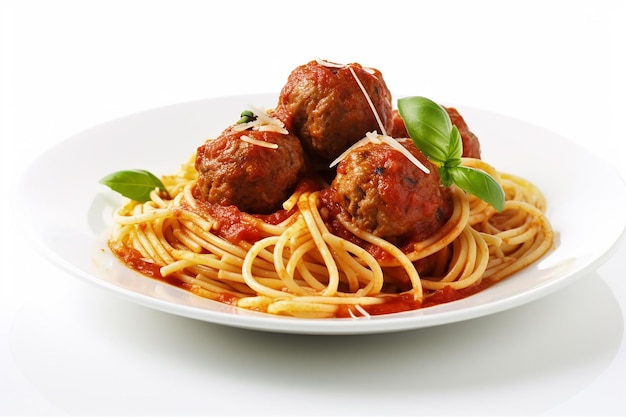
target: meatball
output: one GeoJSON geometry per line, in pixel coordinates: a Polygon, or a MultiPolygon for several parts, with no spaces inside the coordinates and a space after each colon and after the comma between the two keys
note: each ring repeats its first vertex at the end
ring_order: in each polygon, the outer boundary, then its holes
{"type": "Polygon", "coordinates": [[[302,146],[295,136],[274,131],[244,130],[229,128],[216,138],[206,141],[197,151],[195,166],[198,173],[197,190],[201,198],[205,201],[222,205],[235,205],[242,211],[250,213],[263,214],[275,212],[288,197],[295,187],[304,169],[304,160],[302,146]],[[253,141],[267,142],[271,147],[263,146],[253,141]]]}
{"type": "Polygon", "coordinates": [[[476,135],[471,132],[467,124],[456,108],[448,107],[444,107],[448,114],[453,125],[457,127],[461,136],[463,147],[463,156],[467,157],[480,159],[481,155],[480,143],[476,135]]]}
{"type": "MultiPolygon", "coordinates": [[[[479,140],[475,134],[471,132],[467,124],[456,108],[448,107],[444,107],[450,118],[452,125],[456,126],[461,136],[463,148],[463,157],[467,157],[481,159],[481,150],[479,140]]],[[[389,135],[396,138],[403,138],[408,137],[408,135],[405,124],[398,111],[394,109],[392,116],[392,125],[389,131],[389,135]]]]}
{"type": "Polygon", "coordinates": [[[392,112],[392,121],[391,128],[387,131],[388,135],[394,138],[409,138],[408,132],[405,124],[398,110],[394,109],[392,112]]]}
{"type": "Polygon", "coordinates": [[[352,69],[366,90],[385,130],[391,126],[392,116],[392,106],[391,95],[379,70],[364,68],[359,64],[339,65],[318,61],[312,61],[293,70],[289,76],[286,85],[282,88],[274,114],[284,122],[286,128],[300,139],[306,152],[324,162],[333,160],[354,143],[364,137],[366,133],[376,131],[383,133],[367,100],[350,70],[352,69]]]}
{"type": "Polygon", "coordinates": [[[398,141],[431,171],[427,174],[411,162],[405,155],[386,144],[369,143],[353,150],[338,165],[336,178],[331,185],[331,189],[334,193],[334,200],[350,214],[355,225],[380,237],[387,238],[410,235],[412,239],[421,240],[427,237],[441,227],[450,216],[452,209],[451,193],[441,183],[437,168],[420,152],[410,139],[402,139],[398,141]]]}

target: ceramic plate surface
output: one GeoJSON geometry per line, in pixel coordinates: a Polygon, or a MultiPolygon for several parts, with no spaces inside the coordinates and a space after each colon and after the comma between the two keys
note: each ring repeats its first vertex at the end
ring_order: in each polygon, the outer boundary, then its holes
{"type": "Polygon", "coordinates": [[[474,133],[480,138],[483,158],[500,170],[521,176],[535,183],[546,195],[548,202],[547,214],[557,234],[555,248],[537,263],[478,294],[456,302],[420,310],[364,319],[301,319],[275,316],[243,310],[198,297],[164,283],[137,274],[120,265],[104,248],[113,210],[121,204],[122,198],[98,182],[104,175],[119,170],[135,168],[146,169],[158,175],[173,173],[207,138],[216,136],[250,106],[272,108],[278,99],[274,94],[218,98],[179,104],[136,114],[100,125],[76,135],[44,153],[29,167],[21,181],[17,201],[38,245],[54,263],[78,277],[114,292],[131,301],[169,313],[230,326],[274,332],[312,334],[350,334],[391,332],[445,324],[492,314],[527,303],[552,292],[593,270],[611,255],[626,226],[626,186],[617,173],[607,164],[570,141],[549,131],[512,118],[461,106],[457,107],[474,133]]]}

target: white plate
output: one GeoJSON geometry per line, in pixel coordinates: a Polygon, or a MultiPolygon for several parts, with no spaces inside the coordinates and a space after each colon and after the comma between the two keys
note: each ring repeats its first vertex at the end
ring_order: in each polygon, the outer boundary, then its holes
{"type": "Polygon", "coordinates": [[[54,263],[77,276],[114,292],[131,301],[174,314],[235,327],[277,332],[311,334],[348,334],[392,332],[457,322],[498,312],[529,302],[560,288],[591,271],[610,256],[626,225],[626,187],[619,175],[605,163],[564,138],[542,129],[508,117],[458,106],[459,110],[481,141],[484,159],[500,170],[519,175],[537,184],[548,198],[548,215],[557,233],[555,249],[529,268],[480,293],[459,301],[420,310],[364,319],[299,319],[274,316],[243,310],[200,298],[164,283],[141,276],[123,267],[105,249],[105,234],[111,224],[110,215],[122,199],[97,181],[105,175],[121,169],[142,168],[159,175],[173,173],[206,138],[215,136],[238,119],[239,113],[250,106],[272,108],[276,102],[275,94],[221,98],[185,103],[148,111],[105,123],[72,137],[39,157],[25,174],[19,188],[18,202],[35,239],[54,263]]]}

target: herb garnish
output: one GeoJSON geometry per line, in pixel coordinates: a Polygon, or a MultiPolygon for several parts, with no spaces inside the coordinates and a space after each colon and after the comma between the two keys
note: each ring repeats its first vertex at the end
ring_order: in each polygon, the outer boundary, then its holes
{"type": "Polygon", "coordinates": [[[242,124],[250,122],[255,120],[256,118],[255,114],[252,111],[248,110],[243,110],[240,115],[240,119],[235,123],[238,124],[242,124]]]}
{"type": "Polygon", "coordinates": [[[447,187],[454,183],[460,188],[490,204],[499,212],[503,211],[505,199],[503,189],[497,181],[484,171],[460,165],[463,150],[461,136],[456,126],[452,125],[449,115],[443,107],[427,98],[417,96],[398,99],[398,109],[407,129],[408,134],[419,149],[438,167],[442,183],[447,187]]]}
{"type": "Polygon", "coordinates": [[[153,190],[157,189],[169,198],[168,192],[160,179],[148,171],[136,169],[134,170],[126,170],[114,172],[102,178],[99,182],[128,198],[141,203],[146,202],[150,200],[150,194],[153,190]]]}

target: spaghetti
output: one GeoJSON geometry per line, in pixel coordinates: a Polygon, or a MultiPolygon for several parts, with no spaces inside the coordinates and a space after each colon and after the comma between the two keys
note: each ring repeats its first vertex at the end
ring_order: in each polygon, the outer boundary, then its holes
{"type": "MultiPolygon", "coordinates": [[[[284,203],[285,218],[276,223],[243,213],[240,221],[257,231],[262,238],[254,242],[234,242],[226,236],[219,236],[223,219],[211,217],[193,194],[198,175],[193,166],[193,157],[175,174],[162,179],[173,199],[164,201],[155,190],[147,203],[129,202],[114,213],[115,227],[110,240],[111,250],[133,268],[153,277],[167,280],[200,296],[254,310],[300,317],[332,317],[365,316],[419,308],[433,303],[442,290],[455,290],[449,299],[461,298],[462,290],[473,293],[528,266],[548,251],[552,245],[553,231],[544,213],[546,200],[536,187],[521,178],[506,174],[497,175],[506,193],[505,210],[499,213],[485,203],[453,186],[453,213],[441,229],[424,241],[418,242],[407,252],[372,234],[355,228],[348,218],[339,218],[341,224],[355,236],[378,249],[372,252],[387,254],[381,260],[360,246],[331,232],[324,221],[325,211],[320,202],[320,191],[297,191],[284,203]],[[432,276],[420,276],[414,263],[429,257],[435,259],[432,276]],[[410,288],[399,293],[392,284],[398,280],[410,282],[410,288]]],[[[480,160],[464,159],[464,164],[497,172],[480,160]]]]}
{"type": "Polygon", "coordinates": [[[390,106],[390,97],[376,70],[365,70],[357,64],[346,66],[318,61],[298,68],[282,92],[279,105],[272,114],[255,109],[215,140],[206,141],[175,174],[161,177],[167,196],[155,187],[146,203],[130,200],[113,214],[114,227],[108,243],[113,253],[128,266],[144,274],[176,285],[202,297],[266,313],[312,318],[341,317],[366,317],[427,307],[468,296],[529,266],[552,248],[554,233],[545,213],[546,199],[534,185],[517,176],[500,172],[478,157],[480,150],[476,137],[464,126],[462,139],[470,150],[459,160],[461,165],[487,173],[504,191],[504,208],[500,210],[455,186],[443,187],[435,166],[411,143],[388,136],[385,131],[398,132],[390,106]],[[317,105],[337,104],[341,108],[314,110],[322,119],[311,119],[299,110],[300,100],[311,100],[310,84],[306,81],[305,98],[299,97],[299,83],[313,71],[314,79],[341,80],[330,89],[319,87],[325,94],[317,105]],[[336,144],[354,136],[353,126],[323,118],[336,114],[365,129],[371,127],[372,114],[383,135],[366,130],[361,139],[337,148],[336,144]],[[320,159],[340,166],[330,185],[306,168],[307,161],[320,159]],[[361,91],[367,100],[366,104],[328,99],[335,91],[361,91]],[[381,195],[390,190],[396,201],[408,203],[399,210],[392,208],[380,215],[391,202],[381,195]],[[342,159],[352,157],[352,177],[342,159]],[[361,210],[368,212],[362,223],[355,221],[361,210]],[[341,192],[334,186],[342,177],[346,183],[341,192]],[[329,126],[336,126],[317,138],[314,134],[329,126]],[[377,153],[377,161],[363,162],[377,153]],[[399,219],[404,211],[410,217],[399,219]]]}

